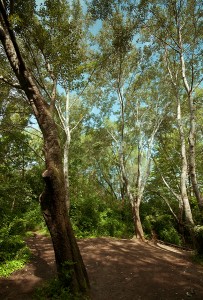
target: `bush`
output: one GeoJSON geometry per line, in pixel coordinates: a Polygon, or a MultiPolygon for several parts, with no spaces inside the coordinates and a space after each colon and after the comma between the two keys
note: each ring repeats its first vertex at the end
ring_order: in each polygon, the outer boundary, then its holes
{"type": "Polygon", "coordinates": [[[194,231],[196,246],[197,254],[201,256],[203,256],[203,226],[198,225],[194,227],[194,231]]]}
{"type": "Polygon", "coordinates": [[[165,242],[166,242],[177,245],[181,245],[181,239],[179,235],[175,229],[176,228],[171,227],[169,228],[164,229],[159,232],[160,239],[164,241],[165,242]]]}
{"type": "Polygon", "coordinates": [[[35,230],[44,229],[46,226],[45,222],[42,215],[40,208],[41,207],[37,204],[38,205],[33,205],[33,207],[28,211],[24,214],[23,219],[24,217],[25,227],[26,231],[31,230],[35,230]]]}
{"type": "Polygon", "coordinates": [[[24,218],[23,217],[22,213],[21,216],[17,216],[10,218],[13,216],[4,217],[3,225],[0,231],[0,276],[8,276],[14,271],[18,269],[23,267],[29,259],[31,254],[23,239],[25,235],[27,230],[27,226],[28,222],[32,224],[31,229],[34,225],[36,226],[35,222],[32,223],[32,218],[28,217],[24,218]]]}
{"type": "Polygon", "coordinates": [[[142,224],[143,226],[143,228],[146,238],[151,238],[153,227],[152,229],[153,218],[150,214],[149,216],[146,216],[142,224]]]}
{"type": "Polygon", "coordinates": [[[133,225],[130,206],[121,206],[121,203],[115,201],[111,206],[101,200],[93,198],[91,199],[80,199],[76,202],[72,202],[70,214],[73,227],[76,237],[81,238],[87,237],[106,236],[111,236],[121,238],[128,237],[133,235],[133,225]]]}
{"type": "Polygon", "coordinates": [[[5,226],[0,232],[0,276],[8,276],[14,271],[23,267],[29,259],[31,254],[30,251],[23,240],[21,236],[17,234],[13,235],[9,232],[9,226],[5,226]],[[5,231],[8,229],[8,232],[5,231]]]}
{"type": "Polygon", "coordinates": [[[181,245],[182,241],[180,236],[174,226],[173,217],[167,214],[163,214],[165,215],[151,216],[153,215],[146,216],[143,222],[143,227],[147,237],[151,237],[152,232],[153,230],[156,234],[158,239],[162,240],[162,241],[177,245],[181,245]]]}

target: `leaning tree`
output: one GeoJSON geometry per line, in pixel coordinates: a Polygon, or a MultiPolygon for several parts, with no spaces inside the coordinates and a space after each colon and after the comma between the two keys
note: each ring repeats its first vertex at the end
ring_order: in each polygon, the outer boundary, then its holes
{"type": "MultiPolygon", "coordinates": [[[[0,38],[5,55],[5,57],[9,62],[12,70],[19,83],[18,87],[22,89],[27,97],[28,103],[31,107],[34,115],[42,132],[44,141],[44,146],[45,164],[46,168],[42,175],[44,179],[45,185],[44,190],[40,196],[40,203],[43,214],[52,239],[55,255],[58,277],[62,285],[69,288],[72,293],[82,292],[84,294],[89,294],[90,287],[87,274],[71,225],[67,212],[65,200],[66,200],[66,194],[62,154],[57,125],[54,117],[55,111],[55,97],[51,97],[50,101],[46,101],[46,96],[42,89],[40,84],[29,64],[29,60],[25,58],[25,49],[19,35],[18,27],[25,16],[24,22],[31,22],[29,14],[32,6],[34,16],[34,5],[35,1],[27,1],[22,3],[21,1],[8,1],[0,0],[0,38]],[[21,14],[19,18],[18,10],[21,14]],[[12,24],[17,24],[16,27],[12,24]]],[[[5,82],[11,79],[0,76],[5,82]]],[[[32,21],[40,22],[35,16],[32,21]]],[[[55,5],[60,5],[61,1],[56,1],[55,5]]]]}

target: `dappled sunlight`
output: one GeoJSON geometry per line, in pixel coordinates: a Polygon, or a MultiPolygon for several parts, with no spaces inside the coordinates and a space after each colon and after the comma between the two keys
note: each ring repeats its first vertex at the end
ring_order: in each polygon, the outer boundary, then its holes
{"type": "MultiPolygon", "coordinates": [[[[203,299],[203,268],[191,262],[188,254],[182,251],[176,252],[169,248],[163,249],[157,246],[135,240],[131,240],[110,238],[93,238],[78,240],[78,244],[86,266],[90,281],[92,292],[92,300],[116,300],[120,299],[127,300],[185,300],[189,297],[194,300],[199,300],[203,299]]],[[[1,288],[0,299],[7,299],[4,295],[9,296],[8,299],[31,299],[34,289],[38,286],[45,280],[52,278],[56,272],[54,258],[54,254],[50,238],[39,235],[29,238],[27,242],[33,254],[32,261],[22,270],[16,272],[8,279],[0,279],[1,288]]]]}
{"type": "Polygon", "coordinates": [[[92,285],[94,299],[164,299],[184,299],[187,295],[192,295],[194,299],[201,299],[203,296],[202,282],[203,278],[201,271],[199,273],[201,277],[197,281],[197,270],[194,270],[194,265],[189,261],[184,252],[177,253],[172,251],[158,247],[134,240],[119,240],[107,238],[97,238],[89,240],[87,249],[85,246],[85,241],[79,241],[79,243],[92,285]],[[100,292],[102,289],[102,296],[97,296],[100,292]],[[135,298],[131,295],[137,295],[135,298]],[[122,295],[127,295],[123,298],[122,295]]]}

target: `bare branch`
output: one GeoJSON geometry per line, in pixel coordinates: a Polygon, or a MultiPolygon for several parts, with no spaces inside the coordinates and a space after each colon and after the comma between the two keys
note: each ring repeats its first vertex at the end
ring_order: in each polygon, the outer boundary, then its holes
{"type": "Polygon", "coordinates": [[[22,90],[21,86],[19,85],[21,84],[15,83],[14,83],[10,81],[1,75],[0,76],[0,80],[12,87],[17,89],[21,89],[22,90]]]}
{"type": "Polygon", "coordinates": [[[58,105],[60,106],[56,105],[56,110],[60,119],[62,126],[62,127],[65,132],[65,126],[66,128],[65,123],[65,119],[62,112],[60,105],[58,105]]]}
{"type": "Polygon", "coordinates": [[[158,167],[155,159],[153,157],[153,160],[159,171],[160,177],[161,175],[162,181],[163,181],[165,185],[168,189],[174,196],[178,201],[179,202],[183,201],[182,200],[182,198],[173,190],[167,182],[165,178],[158,167]]]}
{"type": "Polygon", "coordinates": [[[83,119],[84,117],[84,115],[83,115],[76,124],[70,131],[71,132],[77,128],[77,127],[83,119]]]}
{"type": "Polygon", "coordinates": [[[107,127],[106,129],[109,134],[113,139],[116,143],[117,145],[118,143],[118,141],[115,137],[108,129],[107,127]]]}
{"type": "Polygon", "coordinates": [[[193,90],[193,91],[197,90],[195,89],[199,87],[199,86],[203,81],[203,76],[197,83],[194,87],[193,90]]]}
{"type": "Polygon", "coordinates": [[[172,83],[175,88],[177,87],[177,85],[175,81],[174,82],[174,77],[171,70],[169,61],[168,56],[167,50],[165,46],[165,59],[168,72],[172,83]]]}
{"type": "Polygon", "coordinates": [[[165,196],[161,195],[161,193],[157,192],[156,191],[157,195],[158,195],[164,200],[168,207],[171,213],[174,217],[177,222],[179,223],[178,217],[177,216],[174,212],[168,200],[165,196]]]}

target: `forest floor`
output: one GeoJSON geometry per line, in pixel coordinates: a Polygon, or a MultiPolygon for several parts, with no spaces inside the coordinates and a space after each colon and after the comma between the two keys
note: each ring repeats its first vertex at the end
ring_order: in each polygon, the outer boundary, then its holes
{"type": "MultiPolygon", "coordinates": [[[[78,242],[88,273],[91,285],[93,300],[166,300],[170,299],[177,300],[196,299],[203,300],[203,267],[192,262],[191,257],[191,253],[166,246],[139,242],[138,240],[133,240],[107,238],[80,239],[78,242]]],[[[14,272],[9,278],[0,278],[0,300],[33,300],[34,290],[45,281],[53,277],[56,272],[54,260],[54,255],[50,238],[36,234],[26,241],[33,254],[31,261],[26,266],[24,269],[14,272]]]]}

